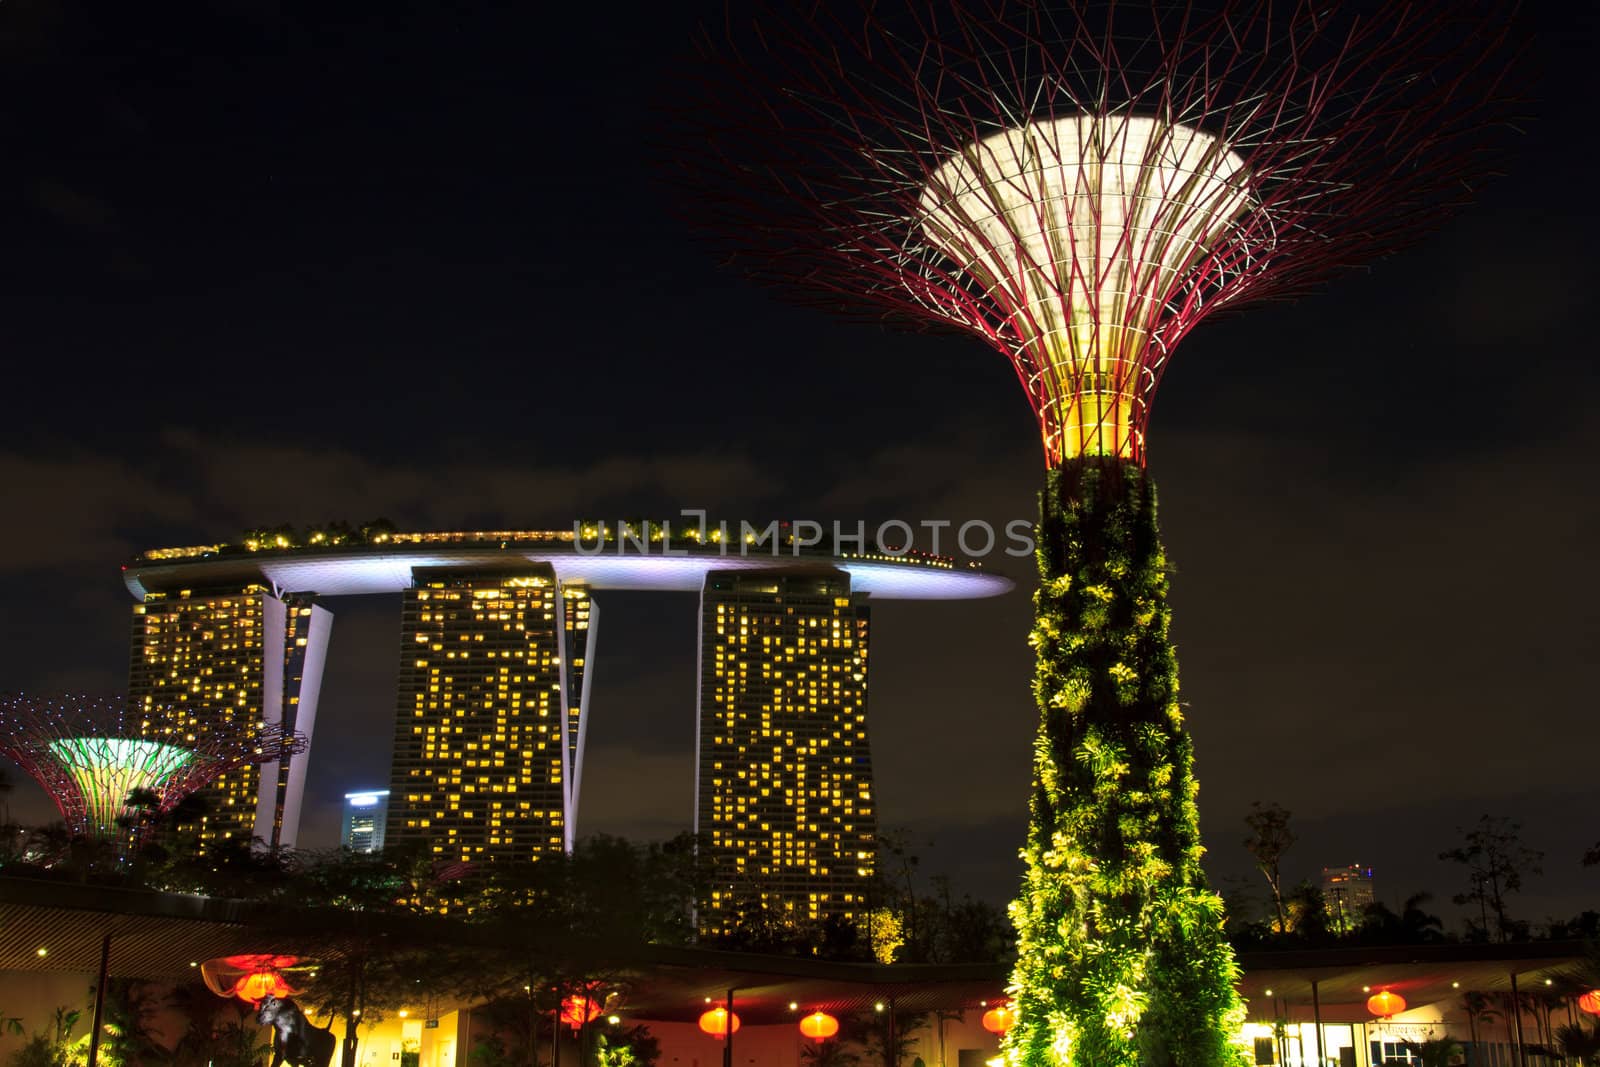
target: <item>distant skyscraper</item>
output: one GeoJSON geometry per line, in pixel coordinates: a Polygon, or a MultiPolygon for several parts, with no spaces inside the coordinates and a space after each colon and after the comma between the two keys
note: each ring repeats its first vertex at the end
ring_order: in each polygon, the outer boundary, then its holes
{"type": "MultiPolygon", "coordinates": [[[[150,591],[133,610],[129,696],[147,709],[143,735],[159,740],[191,733],[203,735],[222,725],[266,723],[311,737],[313,731],[332,614],[301,596],[279,597],[260,584],[213,590],[150,591]],[[148,710],[165,706],[165,715],[148,710]]],[[[270,845],[292,847],[296,841],[308,754],[282,763],[275,761],[241,767],[220,776],[204,794],[212,807],[195,828],[202,848],[213,842],[258,838],[270,845]]]]}
{"type": "Polygon", "coordinates": [[[789,921],[863,916],[874,862],[876,824],[866,719],[869,610],[864,595],[852,595],[849,576],[843,572],[711,571],[702,590],[701,617],[696,828],[714,866],[714,885],[701,904],[699,923],[705,933],[722,933],[758,910],[789,921]]]}
{"type": "Polygon", "coordinates": [[[526,861],[571,846],[577,775],[585,734],[583,666],[592,659],[597,617],[587,590],[579,586],[560,587],[550,564],[525,563],[487,569],[417,569],[403,601],[399,690],[387,836],[392,844],[422,841],[440,862],[526,861]]]}
{"type": "Polygon", "coordinates": [[[341,846],[359,852],[367,853],[380,852],[384,847],[389,789],[345,794],[341,831],[341,846]]]}
{"type": "Polygon", "coordinates": [[[1365,909],[1375,901],[1372,868],[1357,864],[1338,867],[1323,867],[1322,872],[1322,891],[1329,922],[1334,930],[1341,932],[1353,929],[1363,921],[1365,909]]]}

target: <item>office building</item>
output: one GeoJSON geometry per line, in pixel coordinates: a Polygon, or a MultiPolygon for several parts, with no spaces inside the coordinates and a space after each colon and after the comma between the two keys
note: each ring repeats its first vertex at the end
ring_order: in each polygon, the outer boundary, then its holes
{"type": "Polygon", "coordinates": [[[1375,902],[1372,868],[1356,864],[1347,866],[1323,867],[1321,888],[1330,928],[1341,933],[1359,926],[1365,918],[1365,909],[1375,902]]]}
{"type": "Polygon", "coordinates": [[[874,868],[876,823],[867,728],[868,608],[863,594],[852,594],[849,574],[833,571],[709,571],[704,582],[701,611],[696,830],[712,862],[714,881],[698,910],[701,932],[720,934],[762,912],[766,918],[789,924],[836,917],[855,922],[868,910],[867,890],[874,868]]]}
{"type": "Polygon", "coordinates": [[[364,853],[380,852],[384,848],[389,790],[372,790],[344,794],[340,842],[342,847],[364,853]]]}

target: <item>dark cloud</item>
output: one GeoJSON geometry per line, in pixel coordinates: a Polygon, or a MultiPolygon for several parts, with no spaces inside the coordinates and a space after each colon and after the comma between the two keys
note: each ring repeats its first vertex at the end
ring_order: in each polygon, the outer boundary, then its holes
{"type": "Polygon", "coordinates": [[[36,184],[35,193],[39,205],[58,220],[71,227],[87,230],[103,230],[113,222],[115,212],[110,203],[101,198],[74,188],[55,180],[43,179],[36,184]]]}

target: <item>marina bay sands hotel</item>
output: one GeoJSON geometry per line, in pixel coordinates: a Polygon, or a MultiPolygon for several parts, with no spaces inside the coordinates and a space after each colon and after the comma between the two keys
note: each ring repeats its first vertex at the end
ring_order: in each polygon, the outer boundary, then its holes
{"type": "Polygon", "coordinates": [[[773,530],[770,544],[722,543],[721,532],[678,534],[649,526],[622,527],[586,546],[576,531],[379,532],[357,537],[263,535],[244,544],[151,550],[123,569],[134,598],[129,694],[150,709],[145,729],[153,735],[271,722],[312,737],[310,751],[283,764],[252,765],[217,781],[200,843],[257,839],[278,847],[295,843],[333,615],[323,601],[344,596],[400,594],[399,675],[386,836],[394,844],[419,843],[444,864],[524,860],[572,847],[577,821],[602,595],[607,589],[696,592],[700,595],[697,763],[693,826],[712,862],[715,883],[701,909],[702,929],[717,933],[750,908],[774,909],[797,920],[861,914],[874,862],[876,822],[867,721],[871,602],[882,599],[974,599],[1007,592],[1010,581],[949,559],[868,551],[839,555],[816,552],[773,530]]]}

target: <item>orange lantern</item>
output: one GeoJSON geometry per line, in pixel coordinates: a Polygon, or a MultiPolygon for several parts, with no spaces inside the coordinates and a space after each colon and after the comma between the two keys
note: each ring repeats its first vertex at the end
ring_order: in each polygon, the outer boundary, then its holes
{"type": "Polygon", "coordinates": [[[1600,988],[1583,994],[1577,1000],[1578,1007],[1586,1013],[1600,1015],[1600,988]]]}
{"type": "Polygon", "coordinates": [[[600,1005],[590,997],[572,994],[562,1001],[560,1019],[575,1031],[594,1019],[601,1011],[600,1005]]]}
{"type": "Polygon", "coordinates": [[[982,1024],[985,1029],[992,1033],[999,1035],[1005,1034],[1016,1021],[1016,1014],[1012,1007],[1005,1002],[987,1010],[982,1017],[982,1024]]]}
{"type": "Polygon", "coordinates": [[[1367,1004],[1368,1010],[1374,1015],[1387,1018],[1406,1009],[1406,1002],[1402,997],[1387,990],[1383,990],[1369,997],[1367,1004]]]}
{"type": "Polygon", "coordinates": [[[741,1023],[738,1014],[728,1012],[725,1007],[718,1007],[702,1013],[698,1022],[699,1028],[704,1032],[720,1040],[731,1033],[735,1033],[740,1029],[741,1023]]]}
{"type": "Polygon", "coordinates": [[[295,956],[266,954],[244,954],[208,960],[200,965],[201,977],[212,992],[222,997],[235,996],[256,1006],[265,996],[290,997],[299,993],[300,989],[289,982],[287,975],[314,973],[316,965],[295,956]]]}
{"type": "Polygon", "coordinates": [[[805,1037],[820,1041],[835,1036],[839,1030],[839,1021],[834,1017],[820,1010],[800,1020],[799,1029],[805,1037]]]}
{"type": "Polygon", "coordinates": [[[233,987],[232,994],[257,1006],[263,998],[269,995],[280,998],[292,996],[296,992],[284,979],[282,975],[273,970],[261,970],[250,972],[239,979],[233,987]]]}

